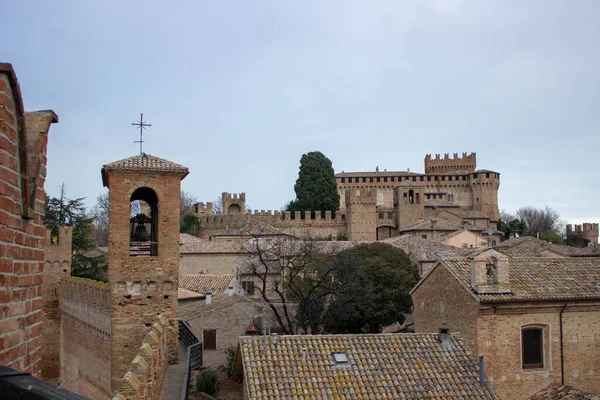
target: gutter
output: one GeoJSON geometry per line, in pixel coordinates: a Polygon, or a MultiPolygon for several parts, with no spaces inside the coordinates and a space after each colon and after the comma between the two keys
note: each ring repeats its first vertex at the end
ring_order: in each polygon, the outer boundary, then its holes
{"type": "Polygon", "coordinates": [[[564,346],[563,341],[564,343],[563,334],[563,318],[562,320],[563,313],[566,308],[568,304],[569,303],[565,303],[559,314],[560,332],[560,336],[561,340],[560,345],[561,367],[561,386],[564,386],[564,346]]]}

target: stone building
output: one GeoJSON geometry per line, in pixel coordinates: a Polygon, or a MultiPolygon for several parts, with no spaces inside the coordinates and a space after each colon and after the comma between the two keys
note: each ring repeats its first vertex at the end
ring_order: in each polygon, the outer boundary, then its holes
{"type": "Polygon", "coordinates": [[[493,382],[502,398],[509,400],[528,398],[551,384],[568,385],[594,393],[600,393],[600,381],[597,376],[600,366],[600,353],[598,342],[600,335],[600,268],[600,258],[512,258],[489,248],[469,258],[443,259],[411,291],[414,307],[415,332],[436,332],[441,325],[453,332],[459,332],[473,353],[484,355],[486,373],[493,382]]]}
{"type": "Polygon", "coordinates": [[[11,64],[0,63],[0,181],[0,365],[27,372],[36,377],[41,375],[43,305],[42,286],[44,267],[45,230],[43,222],[45,194],[44,187],[46,175],[48,134],[51,124],[58,122],[58,116],[52,111],[25,112],[19,84],[11,64]]]}
{"type": "Polygon", "coordinates": [[[476,154],[463,154],[460,158],[456,153],[452,159],[447,154],[442,158],[438,155],[433,159],[429,154],[425,158],[425,173],[416,173],[408,171],[382,172],[377,168],[375,172],[343,172],[335,175],[340,199],[340,211],[325,212],[308,210],[294,212],[264,211],[244,212],[246,198],[245,193],[238,194],[222,193],[223,211],[218,215],[213,214],[213,203],[199,203],[194,206],[194,212],[199,218],[200,235],[207,237],[226,233],[233,230],[257,224],[265,224],[288,234],[319,239],[342,239],[368,241],[382,240],[405,233],[425,235],[410,228],[426,220],[444,219],[454,224],[452,229],[447,229],[444,235],[429,233],[436,240],[444,241],[447,234],[458,232],[448,243],[462,245],[461,239],[468,239],[478,247],[500,241],[501,232],[497,231],[497,222],[499,218],[498,201],[499,173],[487,170],[476,170],[476,154]],[[464,224],[470,224],[465,235],[457,236],[461,232],[465,231],[464,224]]]}

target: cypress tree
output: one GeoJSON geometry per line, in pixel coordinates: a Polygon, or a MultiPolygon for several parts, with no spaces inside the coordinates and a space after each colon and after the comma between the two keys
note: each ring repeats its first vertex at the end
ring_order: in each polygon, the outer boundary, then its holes
{"type": "Polygon", "coordinates": [[[307,210],[324,212],[327,211],[338,211],[340,199],[334,175],[334,171],[331,161],[321,152],[316,151],[303,154],[300,161],[299,175],[294,188],[296,195],[296,199],[288,205],[287,211],[303,211],[307,210]]]}

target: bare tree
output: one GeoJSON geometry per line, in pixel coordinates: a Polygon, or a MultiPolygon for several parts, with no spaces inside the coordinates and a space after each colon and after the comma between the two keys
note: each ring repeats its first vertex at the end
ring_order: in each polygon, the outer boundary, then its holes
{"type": "Polygon", "coordinates": [[[180,226],[182,226],[185,215],[192,213],[193,207],[198,201],[196,197],[184,190],[181,190],[180,213],[180,226]]]}
{"type": "Polygon", "coordinates": [[[516,215],[517,217],[525,222],[527,226],[526,233],[528,235],[535,236],[539,233],[550,232],[554,232],[558,234],[562,234],[563,226],[564,225],[560,219],[560,214],[556,211],[546,205],[543,209],[537,209],[533,207],[522,207],[517,210],[516,215]]]}
{"type": "Polygon", "coordinates": [[[327,300],[335,292],[336,284],[333,275],[337,267],[333,260],[333,255],[313,240],[292,238],[288,236],[268,237],[262,235],[260,227],[254,227],[250,241],[243,243],[241,251],[245,256],[240,266],[242,273],[251,275],[256,283],[255,287],[264,302],[268,305],[284,334],[297,334],[298,324],[305,332],[310,328],[314,333],[320,329],[327,310],[327,300]]]}
{"type": "Polygon", "coordinates": [[[223,198],[219,197],[213,201],[213,214],[217,215],[221,215],[223,212],[223,206],[222,199],[223,198]]]}
{"type": "Polygon", "coordinates": [[[108,246],[108,230],[109,222],[108,218],[109,206],[109,196],[107,191],[97,196],[97,202],[91,210],[91,215],[94,219],[92,233],[92,237],[96,245],[102,247],[108,246]]]}

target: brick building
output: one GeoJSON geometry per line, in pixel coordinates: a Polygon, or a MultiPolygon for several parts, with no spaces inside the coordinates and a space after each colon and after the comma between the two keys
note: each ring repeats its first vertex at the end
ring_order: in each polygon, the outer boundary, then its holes
{"type": "Polygon", "coordinates": [[[596,393],[600,392],[600,384],[597,375],[600,370],[600,349],[598,342],[600,329],[600,258],[511,258],[497,251],[490,249],[468,258],[441,259],[429,274],[424,277],[411,292],[414,306],[415,332],[433,332],[443,325],[453,332],[459,332],[472,352],[484,355],[486,372],[504,400],[522,399],[535,394],[551,384],[569,385],[582,390],[596,393]]]}
{"type": "Polygon", "coordinates": [[[0,365],[28,372],[37,377],[41,375],[42,320],[42,286],[44,266],[44,243],[45,230],[43,222],[45,194],[44,187],[46,175],[48,133],[51,124],[59,121],[54,111],[25,112],[19,84],[11,64],[0,63],[0,276],[0,365]]]}

